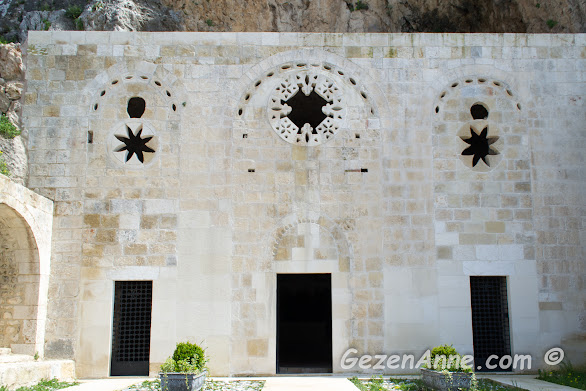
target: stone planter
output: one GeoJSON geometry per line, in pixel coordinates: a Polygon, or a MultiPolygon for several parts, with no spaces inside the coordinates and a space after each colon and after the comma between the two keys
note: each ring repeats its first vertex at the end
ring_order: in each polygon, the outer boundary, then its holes
{"type": "Polygon", "coordinates": [[[205,371],[199,374],[167,372],[159,374],[161,382],[161,391],[197,391],[203,388],[207,372],[205,371]]]}
{"type": "Polygon", "coordinates": [[[427,368],[421,368],[421,375],[423,383],[427,386],[436,390],[447,391],[456,391],[460,389],[466,389],[470,388],[473,373],[469,372],[444,372],[426,369],[427,368]]]}

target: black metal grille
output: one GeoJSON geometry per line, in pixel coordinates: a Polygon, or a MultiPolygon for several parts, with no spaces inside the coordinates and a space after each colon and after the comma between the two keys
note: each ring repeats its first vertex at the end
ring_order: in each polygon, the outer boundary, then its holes
{"type": "Polygon", "coordinates": [[[111,370],[111,376],[148,375],[149,367],[152,299],[152,281],[116,281],[115,288],[111,370]]]}
{"type": "Polygon", "coordinates": [[[510,339],[506,277],[498,276],[470,276],[473,337],[475,365],[477,371],[496,371],[511,370],[511,368],[487,368],[487,360],[491,355],[497,355],[497,359],[492,359],[488,364],[497,365],[501,357],[510,355],[510,339]]]}

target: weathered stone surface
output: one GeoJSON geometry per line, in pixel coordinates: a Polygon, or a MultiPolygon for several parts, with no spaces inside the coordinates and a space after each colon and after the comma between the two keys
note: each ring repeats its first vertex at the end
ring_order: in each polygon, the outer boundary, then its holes
{"type": "Polygon", "coordinates": [[[0,89],[0,112],[5,113],[8,111],[11,104],[11,102],[5,92],[0,89]]]}
{"type": "Polygon", "coordinates": [[[63,8],[59,10],[51,11],[31,11],[25,13],[19,26],[20,30],[20,41],[22,42],[26,41],[27,35],[29,30],[37,31],[60,30],[74,30],[75,28],[72,20],[66,17],[66,12],[63,8]]]}
{"type": "Polygon", "coordinates": [[[84,30],[143,31],[256,31],[289,32],[519,32],[536,33],[563,32],[574,33],[586,31],[586,4],[580,0],[562,0],[558,2],[535,2],[531,0],[513,0],[505,2],[499,0],[479,1],[459,0],[447,2],[420,0],[403,1],[399,0],[323,0],[319,1],[293,0],[288,1],[274,0],[253,1],[231,0],[204,1],[174,0],[55,0],[51,2],[52,11],[44,10],[46,2],[38,0],[23,2],[13,0],[5,0],[0,6],[0,25],[6,38],[24,41],[28,30],[73,30],[79,27],[73,20],[65,16],[65,9],[75,4],[85,10],[80,20],[84,30]]]}
{"type": "Polygon", "coordinates": [[[20,44],[0,44],[0,77],[7,81],[16,80],[21,80],[24,76],[24,69],[20,44]]]}
{"type": "Polygon", "coordinates": [[[1,136],[0,137],[0,151],[3,151],[2,157],[6,163],[10,172],[10,178],[14,181],[21,184],[25,184],[28,166],[27,165],[28,160],[22,137],[18,136],[12,139],[7,139],[1,136]]]}
{"type": "Polygon", "coordinates": [[[5,85],[5,93],[7,97],[11,100],[16,100],[20,99],[22,93],[23,87],[23,83],[21,82],[10,82],[5,85]]]}
{"type": "Polygon", "coordinates": [[[104,30],[119,31],[166,31],[181,30],[182,26],[180,25],[178,15],[174,12],[163,6],[159,0],[145,0],[141,1],[133,0],[98,0],[89,3],[80,17],[86,30],[96,30],[100,31],[104,30]]]}

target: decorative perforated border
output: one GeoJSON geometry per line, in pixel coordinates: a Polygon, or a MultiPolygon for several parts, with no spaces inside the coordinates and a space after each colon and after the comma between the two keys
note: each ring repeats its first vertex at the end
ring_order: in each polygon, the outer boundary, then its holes
{"type": "MultiPolygon", "coordinates": [[[[482,172],[492,171],[501,161],[506,150],[506,146],[503,141],[499,127],[494,125],[490,118],[490,112],[497,109],[494,107],[488,107],[482,98],[478,97],[473,104],[480,104],[490,111],[487,119],[474,119],[471,114],[470,117],[463,125],[459,126],[454,135],[457,139],[457,149],[455,152],[462,163],[473,171],[482,172]],[[498,153],[496,155],[492,154],[486,158],[490,165],[481,162],[474,165],[472,155],[463,155],[462,152],[470,146],[464,140],[468,140],[471,136],[471,130],[477,135],[480,135],[486,129],[486,136],[491,142],[491,150],[498,153]]],[[[503,81],[492,78],[480,76],[467,77],[451,82],[448,88],[443,89],[437,98],[434,111],[434,116],[439,116],[443,115],[443,106],[453,92],[461,88],[492,88],[495,92],[494,97],[499,94],[511,102],[511,108],[516,108],[517,112],[521,113],[522,109],[521,104],[516,98],[516,94],[513,93],[512,88],[503,81]]]]}
{"type": "MultiPolygon", "coordinates": [[[[267,105],[267,118],[273,129],[280,138],[292,144],[312,146],[322,144],[331,139],[340,129],[345,127],[345,103],[340,87],[341,82],[354,89],[361,99],[369,115],[378,116],[375,106],[366,92],[366,88],[354,76],[349,74],[344,70],[328,62],[322,61],[311,62],[303,61],[288,61],[265,71],[263,76],[248,85],[238,104],[237,119],[243,119],[248,105],[254,96],[264,84],[270,83],[277,86],[271,91],[267,105]],[[331,105],[325,109],[329,119],[324,120],[317,131],[310,129],[305,129],[298,135],[299,129],[286,118],[280,104],[278,86],[283,83],[290,83],[298,75],[308,75],[313,79],[310,87],[319,95],[331,98],[331,105]],[[322,87],[329,83],[333,85],[333,89],[329,93],[322,87]],[[276,117],[275,107],[279,112],[276,117]]],[[[300,84],[304,87],[302,82],[292,84],[300,84]]]]}
{"type": "Polygon", "coordinates": [[[107,99],[113,89],[122,88],[131,83],[140,83],[150,87],[159,93],[167,103],[172,112],[177,112],[188,104],[186,101],[181,101],[177,94],[174,94],[171,86],[166,85],[165,81],[152,75],[150,76],[144,73],[138,72],[127,73],[120,77],[113,77],[103,86],[99,88],[99,92],[93,101],[91,107],[90,112],[98,112],[101,102],[105,99],[107,99]]]}
{"type": "Polygon", "coordinates": [[[439,103],[435,107],[435,114],[440,114],[440,108],[441,104],[444,100],[453,90],[463,86],[471,86],[475,85],[489,87],[495,87],[508,97],[510,99],[515,101],[517,109],[520,111],[522,110],[520,102],[515,100],[515,94],[514,95],[511,89],[505,82],[485,77],[470,77],[465,79],[462,81],[454,81],[447,90],[445,89],[439,94],[438,99],[439,103]]]}
{"type": "Polygon", "coordinates": [[[360,95],[368,106],[369,113],[374,116],[378,116],[375,106],[370,100],[366,92],[366,88],[359,82],[357,78],[349,74],[344,70],[328,62],[308,62],[299,60],[284,63],[268,70],[262,78],[258,78],[255,82],[250,84],[246,91],[241,98],[238,107],[238,117],[242,117],[247,105],[262,83],[274,79],[284,79],[291,73],[302,71],[315,70],[322,70],[334,77],[338,78],[352,86],[360,95]]]}

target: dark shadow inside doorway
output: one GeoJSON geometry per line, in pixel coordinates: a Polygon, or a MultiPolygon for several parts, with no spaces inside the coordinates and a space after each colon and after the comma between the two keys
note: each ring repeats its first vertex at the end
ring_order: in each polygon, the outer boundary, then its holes
{"type": "Polygon", "coordinates": [[[277,274],[277,373],[332,373],[332,307],[331,274],[277,274]]]}

